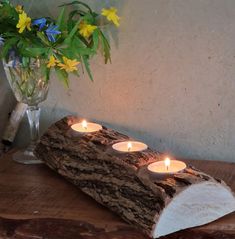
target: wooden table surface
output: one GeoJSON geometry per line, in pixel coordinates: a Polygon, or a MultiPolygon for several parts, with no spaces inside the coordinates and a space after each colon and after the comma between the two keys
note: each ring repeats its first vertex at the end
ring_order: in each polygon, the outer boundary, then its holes
{"type": "MultiPolygon", "coordinates": [[[[124,222],[120,218],[97,203],[44,165],[22,165],[14,162],[11,158],[12,153],[8,153],[0,159],[0,238],[17,239],[21,239],[25,238],[30,239],[36,238],[59,239],[123,239],[147,239],[148,237],[133,227],[124,222]]],[[[235,239],[235,212],[214,222],[198,228],[190,229],[163,237],[170,239],[191,239],[195,238],[200,239],[235,239]]],[[[223,179],[235,192],[235,164],[222,162],[202,161],[193,160],[189,162],[196,167],[216,177],[223,179]]]]}

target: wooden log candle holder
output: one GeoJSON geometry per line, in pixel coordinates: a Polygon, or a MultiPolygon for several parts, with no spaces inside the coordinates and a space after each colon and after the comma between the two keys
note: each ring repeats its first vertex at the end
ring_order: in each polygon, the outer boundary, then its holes
{"type": "Polygon", "coordinates": [[[41,159],[50,167],[82,190],[103,205],[119,215],[126,221],[144,231],[153,238],[157,238],[180,230],[205,224],[213,221],[225,215],[235,211],[235,200],[234,195],[226,184],[219,179],[214,178],[190,166],[180,173],[170,175],[164,178],[157,178],[148,173],[147,166],[151,163],[162,159],[163,155],[149,148],[141,152],[120,153],[112,149],[112,144],[126,140],[130,138],[109,128],[103,127],[100,131],[84,134],[73,134],[70,126],[79,120],[72,117],[67,117],[52,125],[41,138],[35,150],[36,155],[41,159]]]}

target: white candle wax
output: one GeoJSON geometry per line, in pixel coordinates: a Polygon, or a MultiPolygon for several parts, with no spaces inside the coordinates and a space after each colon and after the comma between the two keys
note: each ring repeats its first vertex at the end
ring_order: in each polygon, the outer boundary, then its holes
{"type": "Polygon", "coordinates": [[[141,142],[137,141],[123,141],[125,142],[120,142],[113,145],[112,146],[113,149],[120,152],[136,152],[145,150],[149,147],[147,145],[141,142]]]}
{"type": "Polygon", "coordinates": [[[164,175],[165,174],[172,174],[181,172],[186,168],[186,164],[184,162],[176,160],[171,160],[168,158],[167,157],[164,161],[160,161],[149,164],[147,168],[152,173],[164,175]]]}
{"type": "Polygon", "coordinates": [[[89,133],[98,131],[102,129],[102,126],[98,124],[94,123],[88,122],[84,120],[85,121],[81,121],[83,122],[73,124],[71,127],[74,131],[81,133],[89,133]]]}

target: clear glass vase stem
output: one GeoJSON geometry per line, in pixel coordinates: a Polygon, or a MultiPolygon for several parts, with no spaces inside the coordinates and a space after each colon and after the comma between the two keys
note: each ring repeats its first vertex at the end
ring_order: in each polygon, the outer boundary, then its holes
{"type": "Polygon", "coordinates": [[[39,138],[39,124],[40,112],[40,108],[37,106],[28,106],[27,111],[27,115],[29,123],[30,128],[30,132],[31,140],[30,145],[36,145],[37,142],[39,138]]]}
{"type": "Polygon", "coordinates": [[[14,154],[13,157],[14,160],[20,163],[27,164],[39,164],[43,162],[37,158],[34,154],[34,149],[39,139],[39,125],[40,113],[40,109],[37,105],[35,106],[28,106],[27,111],[27,115],[30,128],[30,131],[31,141],[28,147],[23,151],[19,151],[14,154]]]}

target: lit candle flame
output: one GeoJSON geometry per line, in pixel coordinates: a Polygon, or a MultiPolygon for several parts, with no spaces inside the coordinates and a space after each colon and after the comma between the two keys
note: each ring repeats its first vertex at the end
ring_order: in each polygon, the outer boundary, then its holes
{"type": "Polygon", "coordinates": [[[166,157],[168,158],[165,158],[164,162],[167,170],[168,171],[171,163],[170,158],[166,157]]]}
{"type": "Polygon", "coordinates": [[[128,151],[130,151],[132,148],[132,144],[133,143],[129,142],[127,144],[128,151]]]}
{"type": "Polygon", "coordinates": [[[87,122],[88,121],[84,120],[82,122],[82,127],[85,129],[87,129],[87,122]]]}

